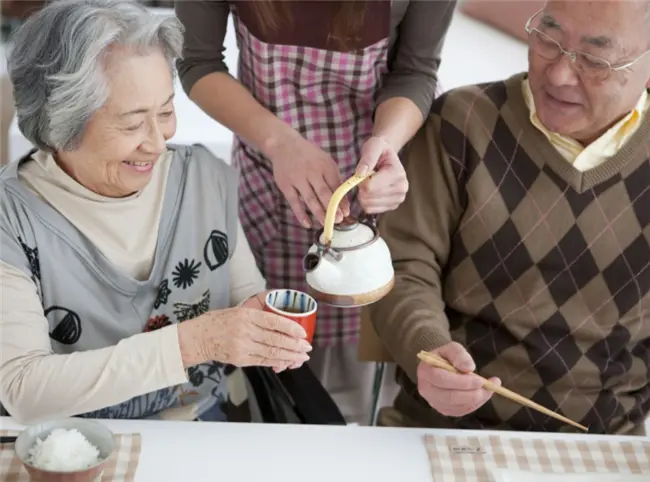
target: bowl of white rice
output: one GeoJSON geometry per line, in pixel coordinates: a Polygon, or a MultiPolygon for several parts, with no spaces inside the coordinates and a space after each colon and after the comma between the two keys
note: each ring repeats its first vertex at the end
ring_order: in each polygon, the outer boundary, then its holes
{"type": "Polygon", "coordinates": [[[15,443],[14,451],[23,464],[33,482],[99,482],[103,474],[105,464],[115,452],[116,442],[114,435],[106,426],[97,422],[80,418],[70,418],[29,426],[20,433],[15,443]]]}

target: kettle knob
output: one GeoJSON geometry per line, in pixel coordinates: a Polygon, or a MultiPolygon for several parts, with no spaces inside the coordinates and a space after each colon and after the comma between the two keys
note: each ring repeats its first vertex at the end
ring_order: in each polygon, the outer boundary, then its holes
{"type": "Polygon", "coordinates": [[[349,216],[345,218],[340,222],[333,227],[337,231],[351,231],[359,226],[359,222],[355,217],[349,216]]]}
{"type": "Polygon", "coordinates": [[[334,229],[338,231],[349,231],[359,226],[359,224],[365,224],[374,228],[377,226],[377,215],[371,214],[365,214],[361,213],[363,214],[358,218],[351,216],[351,215],[345,218],[339,223],[334,226],[334,229]]]}

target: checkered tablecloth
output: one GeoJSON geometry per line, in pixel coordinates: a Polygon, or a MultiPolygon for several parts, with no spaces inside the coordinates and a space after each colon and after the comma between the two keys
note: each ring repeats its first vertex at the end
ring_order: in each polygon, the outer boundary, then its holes
{"type": "MultiPolygon", "coordinates": [[[[107,462],[101,482],[133,482],[138,465],[141,449],[141,438],[140,434],[115,434],[117,447],[115,453],[111,459],[107,462]]],[[[0,446],[0,481],[5,482],[29,482],[29,478],[28,474],[15,454],[12,444],[4,444],[0,446]]],[[[5,436],[19,435],[16,432],[6,431],[0,431],[0,435],[5,436]]]]}
{"type": "Polygon", "coordinates": [[[429,457],[434,482],[492,482],[490,469],[496,468],[547,473],[620,473],[647,474],[650,482],[650,442],[641,438],[638,442],[616,441],[607,441],[602,439],[546,438],[482,436],[441,436],[425,435],[424,441],[429,457]]]}

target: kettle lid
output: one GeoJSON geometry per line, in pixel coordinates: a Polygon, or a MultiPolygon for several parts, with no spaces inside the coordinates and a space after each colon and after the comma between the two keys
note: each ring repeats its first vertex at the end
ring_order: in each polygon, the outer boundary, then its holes
{"type": "MultiPolygon", "coordinates": [[[[345,219],[344,221],[335,226],[330,247],[335,249],[340,248],[348,249],[358,247],[366,244],[372,241],[376,235],[375,231],[370,226],[351,219],[345,219]]],[[[322,233],[319,241],[322,241],[322,233]]]]}

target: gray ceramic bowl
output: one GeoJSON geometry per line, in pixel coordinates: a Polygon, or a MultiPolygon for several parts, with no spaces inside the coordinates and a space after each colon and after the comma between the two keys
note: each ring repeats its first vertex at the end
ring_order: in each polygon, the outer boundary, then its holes
{"type": "Polygon", "coordinates": [[[91,482],[100,481],[104,471],[104,467],[109,458],[113,456],[116,446],[116,441],[112,432],[103,425],[97,422],[80,418],[71,418],[47,422],[27,427],[17,437],[14,447],[15,452],[29,474],[32,482],[91,482]],[[87,438],[89,442],[96,446],[100,452],[100,462],[84,470],[71,472],[55,471],[48,471],[37,468],[26,462],[28,451],[35,443],[38,438],[45,439],[54,429],[76,429],[87,438]]]}

